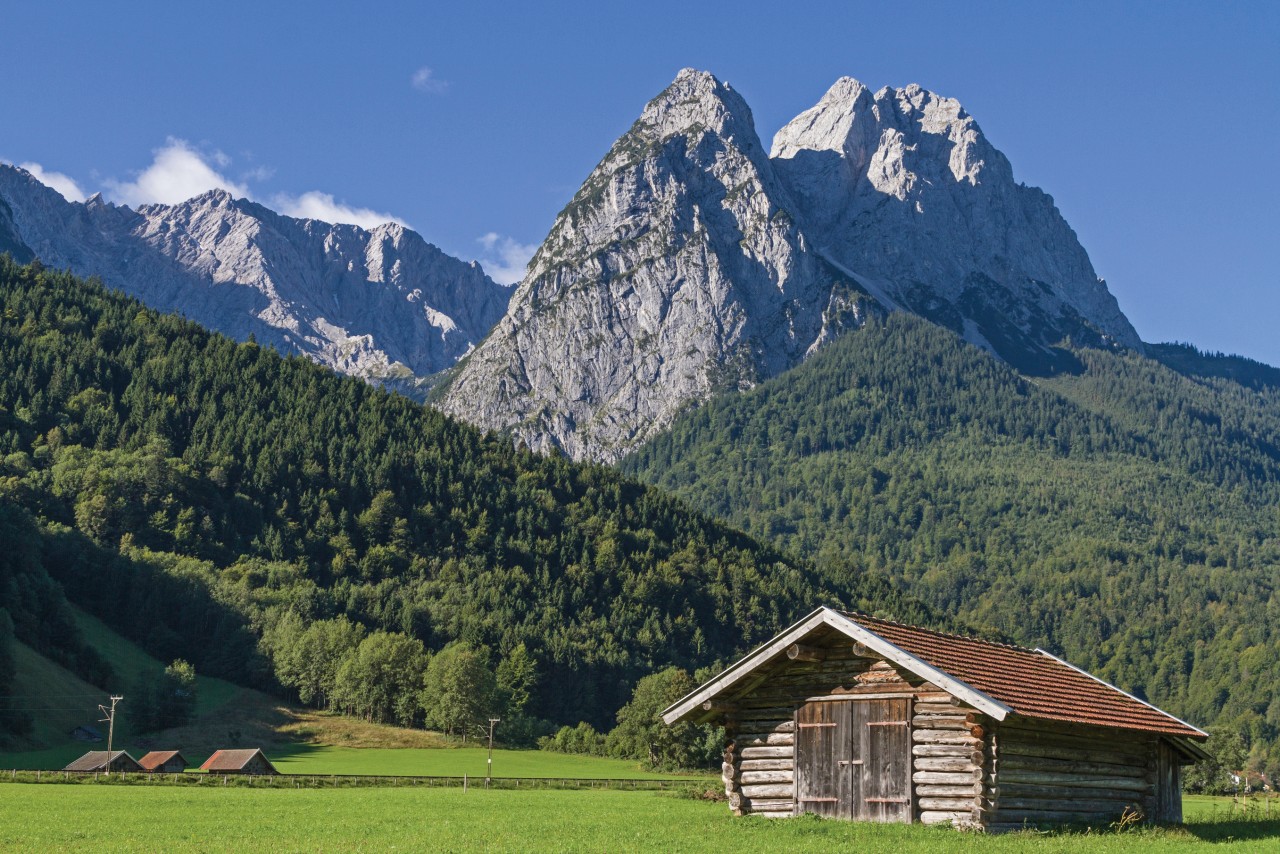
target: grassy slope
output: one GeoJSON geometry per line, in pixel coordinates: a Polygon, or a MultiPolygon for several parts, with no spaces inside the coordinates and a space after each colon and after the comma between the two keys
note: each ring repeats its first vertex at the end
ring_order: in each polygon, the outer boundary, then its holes
{"type": "MultiPolygon", "coordinates": [[[[196,723],[182,729],[138,735],[129,722],[129,695],[141,677],[163,671],[166,666],[92,616],[74,608],[77,624],[87,642],[109,662],[115,676],[110,689],[124,696],[116,720],[115,745],[137,756],[149,750],[174,746],[187,751],[188,760],[216,749],[206,745],[227,743],[228,736],[236,734],[256,739],[275,733],[275,727],[288,722],[274,700],[264,694],[206,676],[197,676],[196,723]]],[[[106,749],[106,744],[86,744],[70,739],[70,731],[86,723],[107,734],[97,704],[106,702],[108,692],[89,684],[25,645],[17,644],[18,675],[12,692],[23,698],[36,721],[36,731],[16,751],[0,753],[0,767],[60,768],[89,749],[106,749]]]]}
{"type": "Polygon", "coordinates": [[[0,784],[0,850],[156,850],[156,837],[131,834],[130,828],[163,828],[165,850],[377,850],[732,851],[736,854],[790,850],[856,850],[911,852],[1102,852],[1261,851],[1280,847],[1280,821],[1243,821],[1190,816],[1186,829],[1146,829],[1128,833],[1018,834],[981,838],[943,828],[845,823],[808,818],[784,821],[733,818],[725,806],[660,793],[604,791],[486,791],[381,789],[292,790],[0,784]]]}
{"type": "Polygon", "coordinates": [[[14,646],[16,673],[11,693],[32,716],[35,728],[33,735],[27,740],[29,746],[48,745],[68,740],[69,731],[82,724],[98,725],[99,714],[97,704],[106,700],[105,693],[45,658],[24,644],[17,642],[14,646]]]}
{"type": "MultiPolygon", "coordinates": [[[[121,693],[126,693],[143,676],[156,676],[162,673],[167,663],[158,661],[135,644],[114,632],[100,620],[78,609],[74,609],[77,623],[87,643],[95,648],[111,665],[120,685],[116,689],[121,693]]],[[[197,675],[197,715],[204,715],[221,709],[243,689],[226,680],[197,675]]]]}

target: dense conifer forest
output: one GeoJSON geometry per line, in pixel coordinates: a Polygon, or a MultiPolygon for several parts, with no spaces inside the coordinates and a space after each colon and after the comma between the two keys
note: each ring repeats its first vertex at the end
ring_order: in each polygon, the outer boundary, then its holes
{"type": "MultiPolygon", "coordinates": [[[[78,638],[65,601],[69,599],[166,662],[182,658],[199,671],[379,720],[453,727],[447,692],[462,684],[490,689],[529,719],[608,728],[640,678],[671,664],[691,670],[745,651],[822,602],[838,602],[911,620],[945,622],[882,579],[864,581],[839,568],[820,580],[813,570],[691,509],[682,501],[606,469],[533,455],[396,395],[252,344],[240,344],[66,274],[16,265],[0,255],[0,609],[0,679],[11,665],[6,651],[15,637],[105,687],[120,682],[78,638]]],[[[6,715],[6,726],[21,728],[21,715],[6,715]]]]}
{"type": "MultiPolygon", "coordinates": [[[[1049,648],[1196,723],[1215,725],[1274,771],[1279,727],[1280,385],[1272,368],[1175,344],[1149,347],[1148,355],[1075,349],[1076,372],[1028,379],[930,323],[899,314],[844,337],[796,371],[693,412],[623,465],[657,489],[603,468],[531,455],[405,399],[250,343],[242,345],[65,274],[0,261],[0,680],[13,670],[11,644],[21,642],[104,688],[121,681],[78,636],[67,602],[76,603],[164,660],[372,719],[454,728],[465,724],[456,699],[463,688],[536,724],[589,722],[604,732],[642,677],[672,665],[691,671],[744,651],[822,601],[945,628],[963,625],[1049,648]]],[[[0,711],[3,730],[21,735],[30,716],[0,711]]]]}
{"type": "Polygon", "coordinates": [[[1280,771],[1280,693],[1280,391],[1275,370],[1243,359],[1201,354],[1187,346],[1153,345],[1150,359],[1130,352],[1074,350],[1078,370],[1046,379],[1028,379],[937,326],[897,314],[844,337],[804,365],[747,393],[730,395],[687,415],[622,466],[819,568],[846,566],[889,581],[939,609],[1027,644],[1045,646],[1131,691],[1199,724],[1218,724],[1240,733],[1251,745],[1254,761],[1280,771]]]}

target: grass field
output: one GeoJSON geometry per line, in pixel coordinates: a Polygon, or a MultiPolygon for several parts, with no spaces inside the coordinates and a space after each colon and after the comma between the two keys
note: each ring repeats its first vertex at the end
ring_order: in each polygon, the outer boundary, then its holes
{"type": "MultiPolygon", "coordinates": [[[[486,771],[486,750],[482,748],[428,749],[366,749],[303,745],[295,745],[291,753],[287,747],[273,761],[282,773],[307,774],[359,774],[363,775],[484,776],[486,771]]],[[[669,779],[675,775],[646,772],[635,762],[586,756],[575,756],[535,750],[495,750],[493,754],[493,775],[500,777],[567,777],[585,779],[627,778],[634,779],[669,779]]]]}
{"type": "Polygon", "coordinates": [[[652,792],[485,791],[380,789],[296,790],[0,784],[0,851],[82,850],[113,851],[193,850],[212,851],[420,850],[439,851],[700,851],[763,852],[856,849],[878,852],[947,854],[981,852],[1162,852],[1201,851],[1252,852],[1280,850],[1280,820],[1230,820],[1224,804],[1190,802],[1186,828],[1046,834],[1027,832],[982,838],[944,828],[840,823],[809,818],[780,821],[732,818],[724,805],[652,792]]]}

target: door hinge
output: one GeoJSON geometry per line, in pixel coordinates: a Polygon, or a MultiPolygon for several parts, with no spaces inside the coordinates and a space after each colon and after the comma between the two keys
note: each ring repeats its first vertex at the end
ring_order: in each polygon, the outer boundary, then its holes
{"type": "Polygon", "coordinates": [[[910,798],[882,798],[868,797],[863,800],[868,803],[897,803],[906,804],[910,803],[910,798]]]}
{"type": "Polygon", "coordinates": [[[867,722],[867,726],[909,726],[909,721],[876,721],[874,722],[867,722]]]}
{"type": "Polygon", "coordinates": [[[800,723],[796,726],[800,728],[813,728],[836,727],[838,723],[832,722],[828,722],[824,723],[800,723]]]}

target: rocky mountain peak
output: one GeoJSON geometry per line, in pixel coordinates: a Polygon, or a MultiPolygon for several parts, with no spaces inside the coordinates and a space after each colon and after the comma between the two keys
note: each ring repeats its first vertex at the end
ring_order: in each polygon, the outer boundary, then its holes
{"type": "Polygon", "coordinates": [[[745,387],[800,360],[830,328],[829,302],[841,275],[809,253],[755,129],[750,109],[737,92],[708,73],[685,68],[665,90],[647,104],[630,130],[618,139],[555,222],[499,326],[458,371],[441,403],[445,409],[475,422],[510,431],[536,449],[559,449],[573,457],[614,460],[665,427],[688,402],[704,400],[719,389],[745,387]]]}
{"type": "Polygon", "coordinates": [[[634,181],[649,181],[654,174],[689,169],[703,173],[741,163],[753,173],[747,183],[766,183],[776,188],[766,154],[756,132],[751,110],[737,92],[708,72],[685,67],[661,93],[648,102],[629,130],[619,137],[556,220],[548,236],[531,260],[528,272],[513,301],[516,306],[531,301],[542,301],[551,296],[545,274],[572,258],[590,255],[600,246],[619,239],[629,239],[632,226],[644,222],[638,217],[594,217],[602,201],[616,200],[615,190],[627,194],[640,189],[629,185],[634,181]]]}
{"type": "Polygon", "coordinates": [[[866,146],[853,133],[856,127],[860,132],[871,126],[865,120],[859,123],[859,116],[875,109],[875,98],[867,87],[852,77],[842,77],[833,84],[815,106],[800,114],[775,135],[770,157],[793,158],[798,151],[823,150],[842,152],[856,160],[859,153],[866,146]]]}
{"type": "Polygon", "coordinates": [[[225,189],[219,187],[211,189],[189,200],[189,204],[198,205],[203,205],[219,207],[230,206],[236,202],[236,197],[231,193],[225,189]]]}
{"type": "Polygon", "coordinates": [[[778,176],[797,203],[803,228],[827,258],[852,274],[890,306],[923,314],[1028,370],[1051,369],[1056,358],[1051,346],[1067,336],[1079,342],[1116,343],[1140,349],[1139,338],[1094,270],[1084,249],[1047,194],[1016,183],[1009,160],[989,142],[974,118],[956,101],[913,84],[900,88],[884,87],[872,95],[858,82],[842,78],[812,107],[782,128],[773,140],[772,159],[778,176]]]}
{"type": "MultiPolygon", "coordinates": [[[[976,186],[984,169],[996,171],[995,180],[1012,182],[1012,172],[1007,160],[987,142],[976,122],[955,99],[944,98],[913,83],[901,89],[885,87],[873,94],[862,83],[847,77],[837,81],[813,107],[797,116],[775,135],[770,155],[811,207],[825,209],[832,203],[831,180],[836,179],[847,190],[865,179],[878,191],[903,202],[909,197],[922,201],[938,183],[966,182],[976,186]]],[[[815,210],[820,218],[830,210],[815,210]]]]}
{"type": "Polygon", "coordinates": [[[704,129],[718,135],[739,138],[739,143],[758,142],[751,111],[744,99],[729,85],[708,72],[685,68],[680,71],[673,82],[661,93],[647,104],[631,131],[656,140],[665,139],[675,134],[681,134],[704,129]]]}

